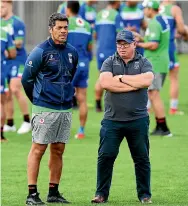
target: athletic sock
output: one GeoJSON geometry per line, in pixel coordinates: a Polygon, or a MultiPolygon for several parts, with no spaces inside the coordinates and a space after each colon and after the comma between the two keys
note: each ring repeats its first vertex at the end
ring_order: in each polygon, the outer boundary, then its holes
{"type": "Polygon", "coordinates": [[[79,133],[84,133],[84,127],[80,126],[78,132],[79,133]]]}
{"type": "Polygon", "coordinates": [[[169,131],[169,128],[167,127],[166,118],[165,117],[163,118],[156,118],[157,128],[158,129],[162,129],[162,131],[165,131],[163,132],[168,131],[169,131]]]}
{"type": "Polygon", "coordinates": [[[24,122],[26,122],[30,123],[30,119],[29,114],[27,114],[23,116],[24,122]]]}
{"type": "Polygon", "coordinates": [[[29,195],[36,193],[37,193],[37,185],[28,185],[29,195]]]}
{"type": "Polygon", "coordinates": [[[49,183],[49,195],[51,196],[56,195],[56,192],[57,194],[59,184],[51,183],[49,183]]]}
{"type": "Polygon", "coordinates": [[[5,139],[3,129],[3,127],[1,127],[1,139],[5,139]]]}
{"type": "Polygon", "coordinates": [[[170,108],[176,110],[177,110],[178,106],[178,99],[171,99],[170,102],[170,108]]]}
{"type": "Polygon", "coordinates": [[[7,119],[7,125],[9,126],[13,126],[14,124],[14,120],[12,119],[7,119]]]}
{"type": "Polygon", "coordinates": [[[96,100],[96,108],[101,109],[101,100],[96,100]]]}

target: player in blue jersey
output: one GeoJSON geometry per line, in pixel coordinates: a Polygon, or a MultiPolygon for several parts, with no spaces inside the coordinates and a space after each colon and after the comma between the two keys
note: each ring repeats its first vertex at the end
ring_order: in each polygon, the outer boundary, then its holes
{"type": "Polygon", "coordinates": [[[6,118],[5,119],[6,114],[5,109],[5,84],[7,73],[7,59],[10,58],[15,58],[16,56],[16,49],[14,44],[13,41],[12,37],[5,31],[4,31],[1,26],[0,31],[0,38],[1,44],[0,42],[1,48],[1,88],[0,86],[1,98],[0,108],[1,114],[1,141],[6,141],[6,138],[4,137],[3,130],[4,125],[6,118]]]}
{"type": "Polygon", "coordinates": [[[7,61],[7,65],[9,68],[8,80],[9,84],[9,93],[8,93],[6,102],[7,108],[6,107],[7,115],[7,125],[4,126],[4,131],[16,131],[16,129],[14,125],[13,117],[14,109],[13,96],[15,96],[18,102],[20,108],[23,115],[23,120],[24,120],[21,126],[16,133],[21,134],[26,133],[30,131],[31,129],[29,114],[28,105],[27,99],[25,95],[23,95],[22,90],[21,80],[18,75],[21,68],[23,68],[27,57],[26,51],[24,46],[25,42],[25,26],[23,22],[18,18],[20,17],[15,16],[12,11],[13,8],[12,1],[2,1],[1,6],[1,17],[3,21],[1,25],[3,29],[7,31],[12,37],[14,41],[17,51],[17,55],[15,59],[13,60],[9,60],[7,61]]]}
{"type": "Polygon", "coordinates": [[[69,18],[69,32],[67,41],[73,46],[75,47],[78,53],[79,58],[78,67],[75,75],[73,80],[73,84],[76,89],[76,96],[79,106],[79,112],[80,126],[78,132],[75,137],[79,139],[81,139],[85,137],[84,128],[86,123],[88,110],[87,105],[87,91],[88,83],[87,83],[89,75],[89,66],[90,56],[89,54],[92,50],[92,36],[91,27],[89,23],[81,18],[78,14],[79,10],[79,2],[77,1],[68,1],[67,4],[67,8],[66,13],[69,18]]]}
{"type": "MultiPolygon", "coordinates": [[[[116,50],[116,36],[117,32],[123,29],[123,24],[121,20],[121,18],[117,10],[119,10],[118,9],[120,5],[120,1],[109,1],[109,2],[106,8],[100,11],[97,15],[95,29],[95,34],[97,42],[97,49],[96,53],[97,59],[98,68],[100,72],[100,70],[104,61],[105,60],[110,56],[114,54],[116,50]]],[[[100,85],[99,81],[97,81],[95,87],[95,91],[96,109],[97,113],[102,111],[101,103],[101,99],[103,94],[103,90],[101,86],[100,85]]]]}
{"type": "MultiPolygon", "coordinates": [[[[141,9],[138,3],[138,1],[128,0],[130,1],[126,1],[121,7],[120,11],[120,15],[121,17],[125,28],[132,31],[139,33],[140,33],[141,29],[145,30],[147,26],[147,24],[145,20],[144,19],[144,13],[143,9],[141,9]]],[[[141,48],[137,48],[137,51],[143,54],[144,50],[141,48]]]]}
{"type": "Polygon", "coordinates": [[[178,112],[178,107],[179,87],[179,82],[178,78],[179,72],[179,62],[177,58],[177,53],[176,49],[175,36],[176,30],[180,35],[185,36],[186,32],[183,18],[182,11],[180,7],[174,4],[176,2],[173,0],[164,0],[161,5],[160,9],[160,13],[167,16],[169,22],[170,28],[170,42],[169,47],[170,67],[169,65],[170,71],[169,75],[170,79],[170,109],[169,113],[173,115],[174,114],[183,114],[183,112],[179,111],[178,112]]]}
{"type": "Polygon", "coordinates": [[[96,18],[97,13],[95,8],[94,6],[96,3],[96,1],[92,1],[94,0],[90,1],[87,1],[82,3],[79,10],[79,15],[85,20],[90,23],[92,28],[94,28],[94,26],[96,18]]]}

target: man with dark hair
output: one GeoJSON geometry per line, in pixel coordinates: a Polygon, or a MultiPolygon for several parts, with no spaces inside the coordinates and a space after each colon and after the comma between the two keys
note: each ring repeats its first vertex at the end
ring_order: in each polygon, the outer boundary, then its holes
{"type": "Polygon", "coordinates": [[[60,181],[62,169],[62,156],[65,149],[65,145],[68,141],[70,135],[70,131],[72,118],[72,99],[74,92],[72,82],[75,73],[78,60],[78,55],[75,48],[66,42],[68,33],[68,20],[65,15],[58,13],[53,13],[49,19],[49,30],[51,37],[34,48],[27,59],[24,72],[22,78],[22,83],[25,90],[26,94],[32,103],[32,139],[33,143],[28,158],[28,184],[29,194],[26,201],[26,205],[45,205],[41,200],[37,191],[37,181],[39,170],[40,161],[47,148],[48,144],[50,144],[50,153],[49,168],[50,172],[49,191],[47,202],[52,203],[70,203],[62,196],[61,196],[58,190],[58,186],[60,181]]]}
{"type": "Polygon", "coordinates": [[[79,8],[79,2],[77,1],[68,1],[67,4],[67,8],[66,13],[69,18],[69,27],[68,42],[77,49],[79,57],[78,67],[77,71],[73,80],[73,84],[76,89],[76,96],[79,106],[79,112],[80,126],[75,138],[81,139],[85,137],[85,133],[84,131],[87,118],[88,109],[87,106],[87,91],[88,83],[87,83],[89,75],[89,67],[90,57],[89,55],[92,50],[92,36],[91,27],[89,23],[78,16],[79,8]]]}
{"type": "Polygon", "coordinates": [[[95,196],[91,202],[94,203],[103,203],[108,200],[112,177],[114,163],[119,151],[119,147],[125,136],[134,162],[137,187],[137,195],[141,203],[151,203],[150,178],[149,142],[148,134],[149,126],[149,119],[146,106],[148,98],[147,89],[151,84],[154,77],[151,64],[149,61],[140,54],[135,51],[136,43],[132,32],[128,30],[123,30],[118,33],[116,38],[117,52],[105,60],[102,66],[100,77],[100,84],[106,91],[104,102],[105,106],[105,111],[104,118],[101,123],[100,138],[100,143],[98,153],[97,178],[97,187],[95,196]]]}

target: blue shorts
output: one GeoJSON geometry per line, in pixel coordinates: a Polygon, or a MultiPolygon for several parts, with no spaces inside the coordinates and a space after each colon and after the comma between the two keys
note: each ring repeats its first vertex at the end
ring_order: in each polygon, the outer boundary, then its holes
{"type": "Polygon", "coordinates": [[[7,63],[8,71],[7,76],[8,84],[12,78],[20,77],[19,76],[19,71],[23,69],[24,67],[24,63],[19,61],[13,61],[9,60],[7,63]]]}
{"type": "Polygon", "coordinates": [[[89,60],[79,60],[77,70],[73,79],[73,86],[77,88],[87,88],[88,86],[89,70],[89,60]]]}
{"type": "Polygon", "coordinates": [[[170,62],[169,69],[171,70],[175,68],[179,67],[179,63],[177,55],[176,46],[174,41],[170,41],[169,48],[169,54],[170,62]]]}

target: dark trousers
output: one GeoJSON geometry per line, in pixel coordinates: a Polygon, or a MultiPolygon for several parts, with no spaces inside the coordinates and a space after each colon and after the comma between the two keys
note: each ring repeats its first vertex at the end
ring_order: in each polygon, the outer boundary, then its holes
{"type": "Polygon", "coordinates": [[[116,158],[119,152],[119,148],[122,141],[124,137],[126,137],[131,154],[132,158],[134,162],[136,179],[137,188],[137,192],[139,200],[146,197],[151,197],[150,184],[150,172],[149,149],[149,141],[148,137],[149,123],[149,117],[145,117],[140,119],[126,122],[122,122],[103,119],[101,123],[102,126],[100,132],[100,143],[98,153],[97,179],[97,186],[96,195],[100,195],[108,199],[111,183],[113,170],[113,166],[116,158]]]}

